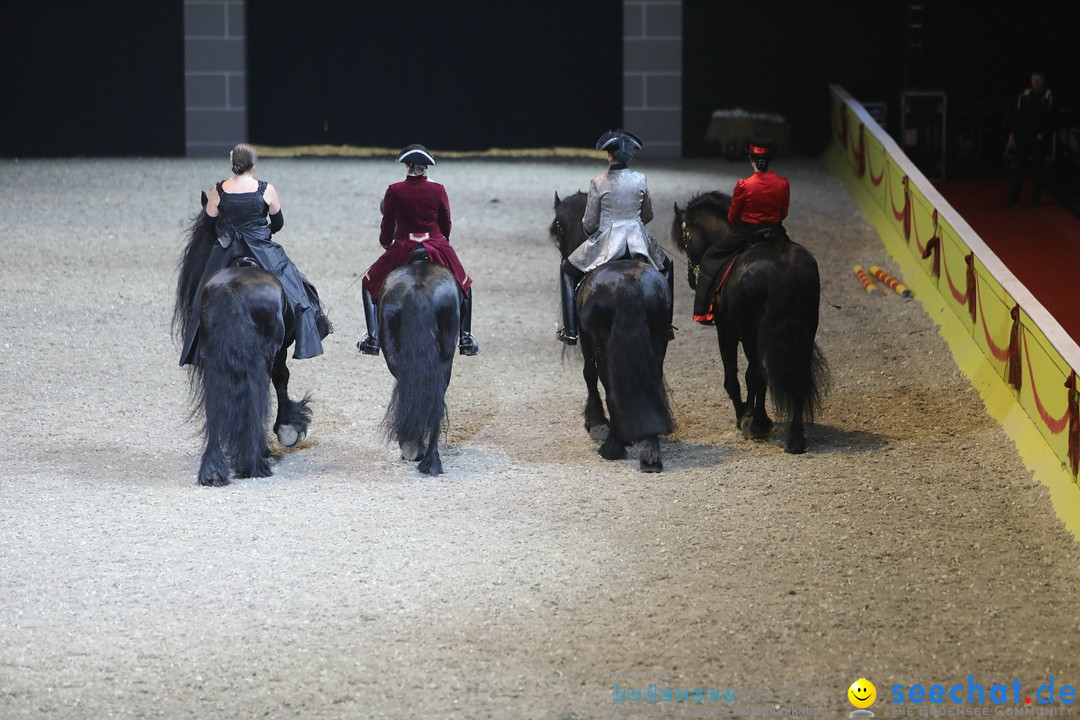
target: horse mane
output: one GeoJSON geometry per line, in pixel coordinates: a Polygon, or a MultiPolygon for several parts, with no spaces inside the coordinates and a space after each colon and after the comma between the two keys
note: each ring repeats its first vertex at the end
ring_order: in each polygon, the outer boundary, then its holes
{"type": "MultiPolygon", "coordinates": [[[[178,262],[178,276],[172,326],[173,337],[182,340],[187,335],[191,319],[190,312],[205,268],[216,241],[215,219],[206,215],[205,210],[201,210],[193,219],[187,231],[188,240],[178,262]]],[[[204,193],[202,202],[205,206],[206,198],[204,193]]]]}
{"type": "Polygon", "coordinates": [[[687,204],[687,210],[702,211],[708,210],[712,213],[722,215],[725,219],[729,211],[732,200],[731,196],[725,193],[718,191],[708,191],[694,195],[687,204]]]}
{"type": "Polygon", "coordinates": [[[581,190],[561,200],[556,192],[554,201],[555,218],[549,228],[549,233],[553,243],[559,250],[563,258],[568,257],[573,251],[587,240],[588,236],[585,232],[582,222],[587,202],[587,194],[581,190]]]}
{"type": "Polygon", "coordinates": [[[709,191],[695,194],[681,210],[677,204],[672,230],[672,238],[680,249],[697,261],[704,252],[716,242],[722,239],[730,232],[731,226],[727,219],[732,199],[730,195],[719,191],[709,191]],[[698,247],[689,249],[683,232],[683,224],[698,231],[698,247]]]}
{"type": "Polygon", "coordinates": [[[684,210],[684,218],[686,222],[699,228],[711,239],[719,239],[717,235],[726,235],[730,228],[730,224],[727,219],[732,199],[730,195],[717,191],[710,191],[693,196],[684,210]]]}

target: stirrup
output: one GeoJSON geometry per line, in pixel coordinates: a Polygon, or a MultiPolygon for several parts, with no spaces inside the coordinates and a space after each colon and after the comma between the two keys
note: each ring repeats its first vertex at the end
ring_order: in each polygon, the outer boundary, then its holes
{"type": "Polygon", "coordinates": [[[463,333],[460,339],[459,346],[459,354],[466,356],[474,356],[478,354],[480,349],[474,337],[469,333],[463,333]]]}
{"type": "Polygon", "coordinates": [[[376,339],[367,334],[357,343],[357,348],[361,354],[378,356],[380,352],[380,347],[376,339]]]}
{"type": "Polygon", "coordinates": [[[567,345],[572,346],[576,345],[578,340],[577,336],[569,334],[562,328],[557,331],[557,339],[567,345]]]}

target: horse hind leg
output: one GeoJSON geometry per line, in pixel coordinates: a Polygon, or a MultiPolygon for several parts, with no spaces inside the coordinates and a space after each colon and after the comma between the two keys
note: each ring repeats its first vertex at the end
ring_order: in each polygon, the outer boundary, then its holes
{"type": "Polygon", "coordinates": [[[406,441],[399,441],[399,445],[401,452],[402,459],[412,462],[419,460],[426,450],[422,443],[414,440],[406,441]]]}
{"type": "Polygon", "coordinates": [[[617,460],[625,458],[627,454],[625,443],[616,437],[612,432],[601,445],[598,452],[604,459],[611,460],[617,460]]]}
{"type": "Polygon", "coordinates": [[[765,399],[763,395],[759,397],[755,395],[745,406],[743,415],[739,418],[738,425],[745,439],[766,439],[770,434],[774,426],[773,420],[768,416],[765,406],[765,399]]]}
{"type": "Polygon", "coordinates": [[[443,468],[437,446],[437,443],[431,443],[424,457],[418,464],[418,470],[423,474],[435,476],[443,474],[443,468]]]}
{"type": "Polygon", "coordinates": [[[222,487],[229,484],[229,471],[219,439],[215,437],[213,433],[208,433],[206,448],[203,454],[198,475],[199,485],[213,487],[222,487]]]}
{"type": "Polygon", "coordinates": [[[743,435],[744,439],[763,439],[769,437],[775,422],[767,415],[764,379],[752,379],[748,371],[747,382],[748,399],[742,415],[739,419],[738,426],[743,435]]]}
{"type": "Polygon", "coordinates": [[[627,457],[626,443],[619,437],[616,424],[612,421],[609,427],[609,434],[603,442],[598,450],[598,454],[605,459],[610,460],[619,460],[627,457]]]}
{"type": "Polygon", "coordinates": [[[785,452],[793,454],[804,454],[808,449],[805,437],[802,413],[801,408],[798,413],[794,414],[789,424],[785,446],[785,452]]]}
{"type": "Polygon", "coordinates": [[[584,412],[584,426],[591,439],[598,442],[607,440],[610,435],[610,428],[608,419],[605,414],[601,397],[598,388],[599,377],[597,367],[592,353],[593,351],[591,340],[582,332],[581,339],[584,359],[583,368],[583,375],[587,388],[588,396],[584,412]]]}
{"type": "Polygon", "coordinates": [[[639,457],[639,466],[641,471],[650,473],[663,471],[663,467],[660,455],[660,446],[658,436],[652,436],[640,442],[639,457]]]}
{"type": "Polygon", "coordinates": [[[418,469],[420,473],[433,476],[443,474],[443,468],[440,455],[438,449],[438,436],[440,425],[437,424],[431,431],[427,439],[427,446],[418,465],[418,469]]]}
{"type": "Polygon", "coordinates": [[[234,440],[234,447],[232,461],[234,472],[238,478],[254,478],[269,477],[273,475],[272,464],[272,456],[266,434],[266,418],[262,423],[245,429],[234,440]]]}

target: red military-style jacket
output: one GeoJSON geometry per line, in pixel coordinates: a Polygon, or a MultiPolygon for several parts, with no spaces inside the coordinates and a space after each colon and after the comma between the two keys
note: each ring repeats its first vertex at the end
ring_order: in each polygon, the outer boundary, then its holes
{"type": "Polygon", "coordinates": [[[768,225],[780,223],[787,217],[790,198],[790,188],[787,180],[770,171],[755,173],[747,178],[738,180],[734,190],[728,216],[729,222],[768,225]]]}
{"type": "Polygon", "coordinates": [[[447,266],[454,274],[463,292],[468,293],[472,283],[448,239],[452,226],[448,197],[443,185],[431,181],[425,176],[408,176],[405,180],[389,186],[382,201],[382,219],[379,242],[386,250],[365,273],[362,284],[376,299],[385,276],[396,268],[408,263],[414,250],[422,244],[425,248],[431,261],[447,266]]]}

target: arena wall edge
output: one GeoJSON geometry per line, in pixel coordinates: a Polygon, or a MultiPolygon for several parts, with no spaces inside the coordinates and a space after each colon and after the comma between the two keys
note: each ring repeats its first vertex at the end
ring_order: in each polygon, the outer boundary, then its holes
{"type": "Polygon", "coordinates": [[[1080,347],[947,202],[872,117],[841,87],[831,84],[832,134],[826,157],[832,171],[842,179],[865,218],[874,226],[891,256],[903,272],[903,281],[937,324],[962,372],[979,392],[988,412],[999,422],[1016,445],[1025,464],[1048,489],[1055,511],[1072,534],[1080,540],[1080,486],[1076,481],[1080,457],[1080,420],[1077,371],[1080,366],[1080,347]]]}

